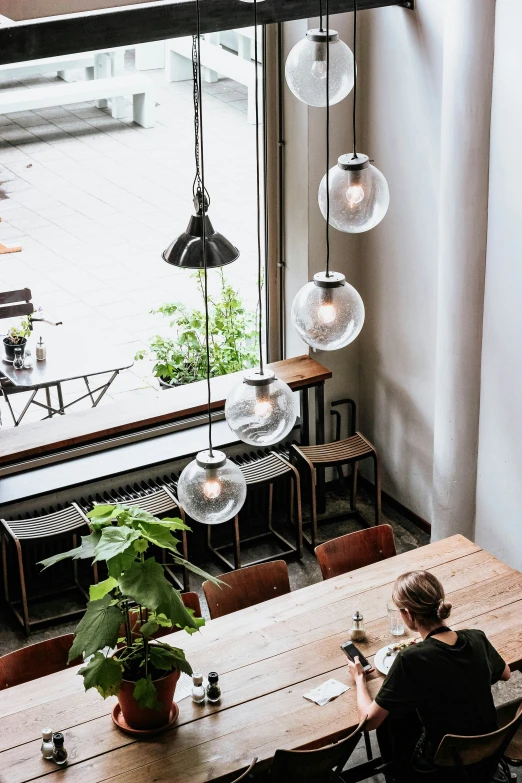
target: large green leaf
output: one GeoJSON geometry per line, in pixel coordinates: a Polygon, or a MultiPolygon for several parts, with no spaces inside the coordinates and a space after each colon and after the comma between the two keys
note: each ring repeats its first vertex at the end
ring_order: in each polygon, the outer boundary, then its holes
{"type": "Polygon", "coordinates": [[[220,587],[228,585],[217,578],[209,574],[178,555],[173,555],[173,559],[176,564],[184,567],[207,580],[220,587]]]}
{"type": "Polygon", "coordinates": [[[101,600],[104,596],[110,592],[116,587],[118,586],[118,580],[110,576],[108,579],[99,583],[90,586],[89,595],[90,600],[93,601],[101,600]]]}
{"type": "Polygon", "coordinates": [[[100,539],[95,549],[95,561],[105,560],[109,560],[122,553],[129,548],[133,541],[140,537],[139,531],[127,526],[111,526],[103,528],[100,539]]]}
{"type": "Polygon", "coordinates": [[[85,690],[95,687],[104,698],[117,694],[122,680],[122,666],[114,657],[107,657],[101,652],[97,652],[91,659],[87,665],[80,669],[78,673],[83,676],[85,690]]]}
{"type": "Polygon", "coordinates": [[[128,549],[106,561],[109,575],[115,579],[119,579],[122,573],[128,569],[136,559],[137,553],[133,543],[128,549]]]}
{"type": "Polygon", "coordinates": [[[186,531],[191,532],[191,528],[187,525],[179,518],[163,517],[159,522],[164,525],[169,526],[171,530],[182,530],[186,531]]]}
{"type": "Polygon", "coordinates": [[[94,549],[100,538],[100,532],[93,532],[87,536],[82,536],[80,546],[66,552],[57,554],[43,560],[38,563],[44,566],[44,570],[50,566],[65,559],[85,559],[94,557],[94,549]]]}
{"type": "Polygon", "coordinates": [[[112,648],[116,645],[121,624],[125,618],[121,610],[115,605],[111,605],[112,597],[108,594],[103,599],[89,602],[87,606],[87,610],[76,630],[73,644],[68,657],[69,662],[82,654],[86,657],[106,647],[112,648]]]}
{"type": "Polygon", "coordinates": [[[177,553],[177,544],[180,541],[173,536],[169,527],[153,522],[141,522],[139,528],[143,536],[152,543],[162,548],[166,548],[176,553],[177,553]]]}
{"type": "Polygon", "coordinates": [[[140,707],[156,710],[162,710],[162,705],[157,698],[157,692],[150,675],[146,678],[142,678],[136,682],[133,694],[134,698],[140,707]]]}
{"type": "Polygon", "coordinates": [[[156,562],[153,557],[140,562],[136,562],[120,577],[119,584],[121,592],[131,598],[139,604],[157,613],[163,613],[173,624],[181,627],[198,628],[193,618],[184,605],[179,594],[165,578],[162,566],[156,562]]]}
{"type": "Polygon", "coordinates": [[[189,675],[192,675],[192,667],[186,659],[183,650],[172,647],[169,645],[152,643],[149,647],[149,654],[152,665],[157,669],[164,671],[169,671],[176,669],[189,675]]]}

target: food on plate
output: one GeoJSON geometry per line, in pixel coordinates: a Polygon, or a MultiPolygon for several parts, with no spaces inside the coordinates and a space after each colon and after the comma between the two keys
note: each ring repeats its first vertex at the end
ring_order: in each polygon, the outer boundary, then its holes
{"type": "Polygon", "coordinates": [[[410,639],[403,641],[393,645],[389,646],[387,651],[385,657],[397,654],[403,650],[417,643],[420,639],[410,639]]]}

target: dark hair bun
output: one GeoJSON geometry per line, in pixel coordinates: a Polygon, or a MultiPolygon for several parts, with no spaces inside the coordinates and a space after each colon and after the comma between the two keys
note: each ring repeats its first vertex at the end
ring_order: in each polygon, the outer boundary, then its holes
{"type": "Polygon", "coordinates": [[[444,600],[440,602],[438,610],[437,615],[440,620],[446,620],[450,615],[452,607],[451,603],[444,600]]]}

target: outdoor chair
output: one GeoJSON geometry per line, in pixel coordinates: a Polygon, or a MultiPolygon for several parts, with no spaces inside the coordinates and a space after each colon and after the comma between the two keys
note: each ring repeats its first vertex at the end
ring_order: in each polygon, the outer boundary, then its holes
{"type": "MultiPolygon", "coordinates": [[[[376,450],[369,440],[360,433],[355,431],[355,420],[356,412],[354,400],[341,400],[332,402],[332,406],[343,404],[349,404],[352,411],[350,434],[346,439],[338,439],[330,443],[311,446],[305,446],[293,444],[291,448],[291,458],[294,465],[304,467],[309,474],[309,479],[311,498],[311,535],[303,534],[304,539],[312,548],[316,547],[318,522],[317,513],[317,475],[324,472],[327,467],[332,467],[336,468],[340,478],[344,478],[342,471],[342,466],[347,464],[352,466],[350,506],[349,510],[341,515],[323,519],[324,522],[352,516],[357,517],[366,526],[365,522],[356,506],[357,490],[358,462],[371,458],[374,468],[375,502],[375,525],[380,525],[381,509],[381,474],[379,457],[376,450]]],[[[340,436],[340,426],[337,426],[336,436],[340,436]]],[[[331,411],[334,415],[339,416],[338,411],[331,411]]]]}
{"type": "MultiPolygon", "coordinates": [[[[67,634],[28,646],[0,657],[0,690],[18,685],[64,670],[67,666],[68,655],[74,639],[74,634],[67,634]]],[[[69,664],[72,666],[80,664],[84,661],[81,656],[69,664]]]]}
{"type": "Polygon", "coordinates": [[[302,559],[302,515],[300,481],[299,474],[296,468],[283,457],[274,451],[266,456],[238,465],[245,478],[248,490],[263,486],[268,486],[268,522],[266,531],[256,535],[245,537],[240,536],[240,518],[237,514],[234,519],[234,543],[215,546],[212,541],[212,526],[208,525],[207,541],[209,550],[232,570],[243,567],[240,547],[241,543],[260,541],[270,537],[275,543],[281,546],[283,550],[274,555],[246,563],[245,567],[278,559],[289,556],[296,555],[298,559],[302,559]],[[289,479],[290,485],[290,494],[289,515],[290,519],[295,525],[295,544],[291,543],[277,531],[273,528],[273,495],[275,482],[285,478],[289,479]],[[234,550],[234,563],[229,559],[222,552],[232,545],[234,550]],[[296,519],[294,519],[294,504],[296,508],[296,519]]]}
{"type": "MultiPolygon", "coordinates": [[[[522,725],[520,725],[504,752],[504,758],[511,766],[522,766],[522,725]]],[[[522,697],[506,703],[497,707],[498,726],[503,727],[510,723],[516,715],[522,704],[522,697]]]]}
{"type": "Polygon", "coordinates": [[[267,781],[271,783],[287,783],[291,781],[298,783],[340,783],[342,779],[340,774],[360,740],[364,727],[366,717],[349,736],[334,744],[319,749],[309,750],[276,750],[267,781]]]}
{"type": "Polygon", "coordinates": [[[280,560],[248,567],[222,575],[218,578],[228,586],[219,587],[208,581],[203,582],[203,589],[209,610],[211,619],[215,619],[233,612],[249,607],[290,592],[290,586],[287,565],[285,561],[280,560]]]}
{"type": "Polygon", "coordinates": [[[384,524],[375,527],[361,530],[338,537],[316,547],[315,552],[321,569],[323,580],[328,579],[397,555],[393,531],[390,525],[384,524]]]}
{"type": "MultiPolygon", "coordinates": [[[[50,617],[30,619],[24,566],[23,549],[30,543],[46,544],[50,538],[71,533],[73,549],[79,545],[78,534],[81,528],[85,528],[85,533],[88,534],[87,520],[77,504],[73,503],[64,509],[38,517],[16,520],[0,520],[4,592],[5,600],[28,635],[32,626],[60,618],[76,616],[85,612],[84,608],[63,611],[50,617]],[[8,544],[14,546],[16,553],[16,562],[20,585],[21,597],[19,601],[12,601],[10,595],[8,559],[8,544]]],[[[88,601],[89,595],[79,582],[78,573],[78,560],[73,560],[74,587],[79,590],[88,601]]],[[[46,593],[39,592],[37,598],[41,599],[63,594],[63,589],[46,593]]],[[[93,563],[94,583],[98,581],[97,563],[93,563]]]]}

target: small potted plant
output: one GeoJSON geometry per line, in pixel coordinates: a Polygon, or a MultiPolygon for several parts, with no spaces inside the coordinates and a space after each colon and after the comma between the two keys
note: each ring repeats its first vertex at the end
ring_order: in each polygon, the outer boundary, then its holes
{"type": "MultiPolygon", "coordinates": [[[[143,359],[149,352],[155,359],[153,371],[162,388],[169,388],[206,379],[207,371],[207,361],[205,331],[205,314],[203,309],[189,308],[181,303],[169,303],[153,311],[171,319],[170,324],[171,332],[169,336],[156,335],[150,342],[148,351],[144,349],[136,353],[135,360],[143,359]]],[[[257,362],[256,339],[256,311],[248,311],[239,293],[227,282],[223,272],[219,270],[219,292],[217,296],[209,296],[209,332],[211,377],[251,368],[257,362]]],[[[204,306],[204,286],[202,273],[198,271],[191,276],[196,279],[204,306]]]]}
{"type": "MultiPolygon", "coordinates": [[[[53,556],[40,562],[45,568],[67,558],[86,559],[107,563],[107,579],[90,587],[90,600],[85,614],[76,629],[74,641],[69,654],[69,662],[83,655],[87,662],[78,672],[83,676],[85,689],[96,688],[104,698],[116,694],[125,724],[133,730],[157,731],[173,722],[177,715],[177,708],[173,702],[176,684],[182,671],[191,675],[192,669],[182,650],[154,637],[161,628],[183,629],[194,634],[204,623],[203,619],[194,617],[193,611],[184,606],[180,594],[165,577],[163,566],[147,553],[151,545],[169,550],[175,562],[219,584],[217,580],[182,558],[178,552],[175,534],[182,530],[189,530],[180,519],[155,517],[137,506],[98,505],[89,512],[91,532],[76,549],[53,556]]],[[[117,718],[116,707],[112,715],[116,723],[122,725],[117,718]]]]}
{"type": "Polygon", "coordinates": [[[3,340],[5,351],[5,356],[8,361],[13,361],[15,354],[15,348],[21,348],[23,356],[28,337],[29,337],[31,330],[29,318],[22,318],[19,326],[11,326],[3,340]]]}

